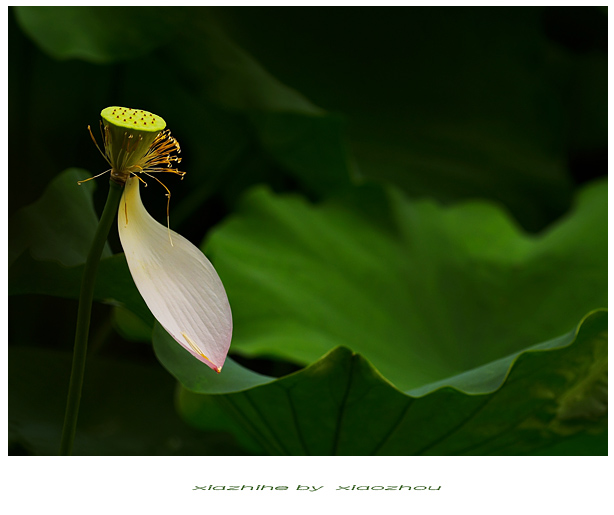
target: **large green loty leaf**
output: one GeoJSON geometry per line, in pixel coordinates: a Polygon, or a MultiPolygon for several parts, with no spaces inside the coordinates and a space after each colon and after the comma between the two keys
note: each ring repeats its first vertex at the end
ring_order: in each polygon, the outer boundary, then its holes
{"type": "Polygon", "coordinates": [[[504,211],[488,202],[472,201],[445,208],[430,200],[410,201],[395,188],[359,187],[342,199],[313,206],[297,196],[277,196],[263,187],[250,192],[237,214],[211,233],[206,249],[225,285],[234,314],[233,351],[250,356],[277,356],[306,366],[337,346],[346,346],[369,360],[385,377],[402,390],[417,388],[505,357],[569,331],[587,311],[606,306],[607,252],[607,189],[604,181],[583,189],[571,214],[538,236],[530,236],[521,231],[504,211]]]}
{"type": "MultiPolygon", "coordinates": [[[[89,181],[79,186],[78,181],[86,179],[91,176],[87,171],[75,168],[71,168],[60,173],[47,187],[40,199],[17,212],[9,221],[9,264],[13,263],[27,248],[36,260],[60,262],[63,266],[74,266],[85,262],[98,222],[98,217],[93,207],[92,196],[95,186],[95,181],[89,181]]],[[[110,249],[105,245],[103,256],[110,256],[110,249]]]]}
{"type": "MultiPolygon", "coordinates": [[[[607,453],[602,436],[606,426],[607,398],[607,316],[604,310],[586,315],[577,328],[562,337],[520,354],[507,369],[499,371],[501,386],[493,391],[465,392],[459,384],[466,380],[453,377],[428,393],[420,396],[402,393],[392,385],[363,357],[343,347],[339,347],[305,369],[275,381],[263,377],[261,384],[223,395],[207,395],[220,392],[214,381],[206,378],[204,371],[195,375],[180,392],[178,408],[185,419],[197,427],[209,427],[212,400],[224,407],[236,417],[237,427],[250,436],[265,453],[287,455],[516,455],[535,453],[543,448],[561,449],[564,454],[566,438],[596,439],[599,443],[598,453],[607,453]]],[[[238,386],[248,372],[232,368],[227,373],[226,384],[236,379],[238,386]]],[[[492,381],[486,369],[473,371],[474,383],[492,381]]],[[[160,331],[157,335],[156,349],[175,344],[160,331]]],[[[186,369],[173,371],[181,380],[190,372],[186,369]]],[[[165,364],[170,370],[176,363],[165,364]]]]}
{"type": "MultiPolygon", "coordinates": [[[[206,434],[187,427],[177,415],[173,407],[175,386],[173,379],[159,367],[91,356],[88,360],[74,451],[78,455],[214,455],[245,454],[246,450],[238,446],[229,435],[214,427],[206,434]]],[[[71,366],[70,353],[23,347],[11,348],[9,350],[9,447],[37,455],[53,455],[58,454],[71,366]]]]}

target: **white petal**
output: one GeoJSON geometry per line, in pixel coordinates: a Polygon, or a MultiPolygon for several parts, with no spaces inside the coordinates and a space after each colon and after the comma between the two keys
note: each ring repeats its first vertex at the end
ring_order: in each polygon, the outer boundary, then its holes
{"type": "Polygon", "coordinates": [[[223,285],[213,266],[199,249],[179,234],[171,230],[172,246],[169,237],[168,229],[153,219],[145,209],[140,198],[138,178],[130,178],[126,183],[118,214],[119,235],[134,282],[147,305],[156,319],[179,344],[198,359],[216,371],[220,371],[227,355],[232,335],[232,320],[231,311],[223,285]]]}

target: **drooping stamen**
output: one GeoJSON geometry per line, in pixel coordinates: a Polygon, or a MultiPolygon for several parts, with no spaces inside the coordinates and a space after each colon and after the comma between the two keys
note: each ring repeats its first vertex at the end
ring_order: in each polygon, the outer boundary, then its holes
{"type": "Polygon", "coordinates": [[[167,192],[166,197],[167,195],[167,227],[169,239],[171,246],[174,246],[172,241],[170,227],[170,202],[171,192],[161,180],[154,176],[153,176],[146,172],[142,172],[146,175],[154,179],[158,182],[164,187],[167,192]]]}
{"type": "Polygon", "coordinates": [[[84,180],[78,181],[77,182],[78,185],[82,185],[81,184],[97,178],[111,171],[113,169],[109,169],[99,174],[84,180]]]}
{"type": "MultiPolygon", "coordinates": [[[[100,153],[110,166],[112,166],[112,164],[105,153],[103,153],[98,144],[95,138],[92,133],[90,125],[87,126],[87,127],[92,140],[100,153]]],[[[107,145],[106,147],[106,142],[104,136],[103,137],[103,144],[106,151],[107,145]]],[[[102,121],[101,123],[101,129],[102,127],[102,121]]]]}
{"type": "Polygon", "coordinates": [[[137,175],[132,175],[135,177],[142,183],[147,187],[147,185],[146,181],[139,176],[137,175]]]}

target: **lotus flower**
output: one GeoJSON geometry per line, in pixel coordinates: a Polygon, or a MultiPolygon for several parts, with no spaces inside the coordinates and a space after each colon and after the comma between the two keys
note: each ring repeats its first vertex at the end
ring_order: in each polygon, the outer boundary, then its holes
{"type": "Polygon", "coordinates": [[[195,357],[217,372],[221,371],[229,348],[232,334],[232,319],[230,306],[222,283],[214,268],[201,251],[185,238],[154,220],[143,206],[138,185],[143,180],[136,174],[143,174],[159,181],[152,173],[169,172],[182,176],[186,173],[171,167],[181,161],[179,144],[165,128],[166,124],[162,118],[146,111],[111,106],[101,112],[102,120],[101,127],[104,145],[103,155],[111,167],[111,179],[125,184],[118,215],[119,236],[134,281],[145,302],[156,319],[177,342],[195,357]]]}

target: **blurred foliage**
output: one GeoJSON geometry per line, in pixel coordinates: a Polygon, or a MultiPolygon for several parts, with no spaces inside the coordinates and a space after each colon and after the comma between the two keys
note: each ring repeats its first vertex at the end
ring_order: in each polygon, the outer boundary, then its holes
{"type": "MultiPolygon", "coordinates": [[[[603,395],[605,315],[588,311],[606,306],[606,184],[607,160],[607,12],[597,8],[364,8],[14,7],[9,10],[9,233],[10,453],[52,454],[58,441],[68,370],[81,266],[107,191],[105,178],[78,187],[75,181],[103,172],[105,164],[85,130],[89,124],[97,136],[99,112],[108,105],[139,107],[162,115],[182,146],[184,182],[171,178],[171,226],[207,251],[227,287],[235,318],[233,358],[219,377],[208,376],[167,343],[133,285],[115,233],[99,269],[85,394],[75,450],[83,454],[399,453],[480,454],[605,454],[603,395]],[[173,415],[172,377],[163,371],[149,344],[152,329],[157,359],[182,382],[176,405],[188,427],[173,415]],[[471,393],[470,385],[489,376],[492,388],[471,393]],[[452,427],[460,428],[435,446],[430,439],[452,427]],[[554,342],[550,351],[528,352],[541,342],[554,342]],[[339,415],[348,401],[366,405],[339,415]],[[483,401],[493,406],[471,419],[483,401]],[[323,436],[319,442],[306,442],[306,433],[323,436]]],[[[142,191],[145,204],[156,219],[166,219],[164,190],[155,184],[142,191]]]]}
{"type": "MultiPolygon", "coordinates": [[[[233,438],[219,428],[204,434],[188,427],[180,420],[173,407],[175,385],[171,377],[158,367],[117,360],[95,358],[89,360],[79,420],[79,431],[75,441],[75,455],[178,455],[207,454],[211,455],[242,454],[233,438]]],[[[11,370],[20,370],[19,376],[11,374],[9,380],[9,403],[11,414],[9,428],[9,448],[21,449],[33,454],[57,455],[64,414],[71,361],[71,353],[38,348],[10,348],[9,353],[9,366],[11,370]]]]}
{"type": "MultiPolygon", "coordinates": [[[[81,189],[74,188],[77,181],[86,179],[88,176],[86,172],[75,169],[70,169],[53,180],[41,198],[12,217],[9,245],[9,264],[13,263],[27,248],[36,260],[43,261],[56,261],[66,267],[85,263],[98,221],[98,216],[94,209],[91,194],[96,187],[94,182],[89,181],[83,184],[81,189]],[[58,202],[65,206],[58,214],[58,202]],[[67,192],[72,193],[69,198],[65,198],[67,192]]],[[[102,257],[108,257],[112,254],[108,246],[103,250],[102,257]]]]}

